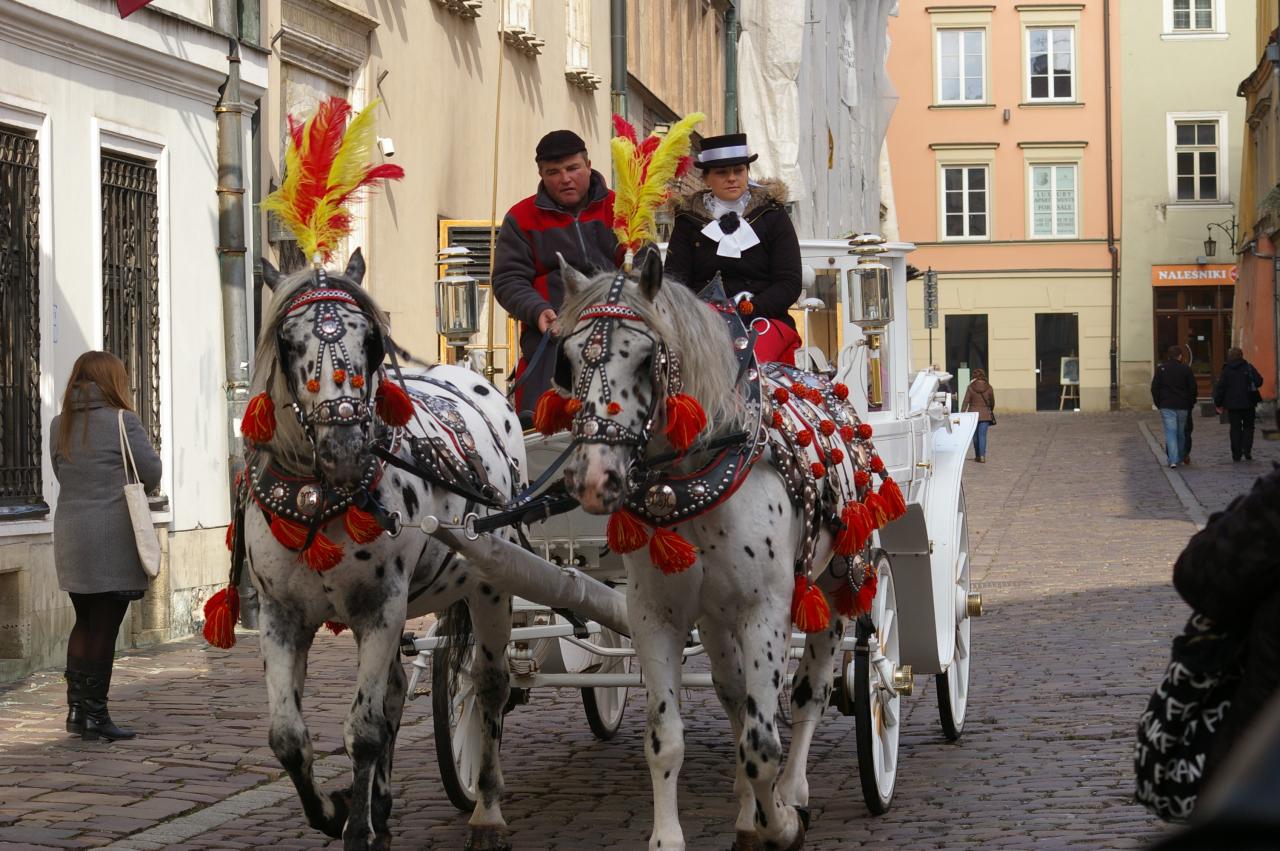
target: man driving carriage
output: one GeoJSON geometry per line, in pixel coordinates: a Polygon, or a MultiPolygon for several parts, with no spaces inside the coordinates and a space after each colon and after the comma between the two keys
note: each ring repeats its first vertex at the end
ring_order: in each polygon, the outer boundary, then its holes
{"type": "Polygon", "coordinates": [[[543,355],[535,357],[540,344],[555,320],[564,298],[559,258],[585,274],[616,268],[618,243],[612,229],[614,195],[599,172],[592,169],[584,140],[571,130],[555,130],[542,137],[534,152],[540,180],[536,193],[513,206],[506,215],[498,236],[493,267],[493,294],[500,305],[520,322],[520,358],[516,371],[516,409],[527,426],[534,403],[549,386],[554,369],[555,351],[550,345],[542,346],[543,355]]]}

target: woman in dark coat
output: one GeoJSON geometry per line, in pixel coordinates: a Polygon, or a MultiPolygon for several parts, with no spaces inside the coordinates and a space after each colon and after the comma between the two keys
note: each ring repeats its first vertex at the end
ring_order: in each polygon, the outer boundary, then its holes
{"type": "Polygon", "coordinates": [[[129,401],[128,380],[123,363],[113,354],[91,350],[76,360],[64,395],[61,414],[55,417],[50,430],[55,437],[50,458],[60,487],[54,514],[54,555],[60,587],[70,595],[76,616],[67,649],[68,712],[65,729],[88,740],[101,738],[110,741],[135,737],[135,733],[114,725],[106,707],[117,635],[130,601],[142,598],[149,583],[137,554],[133,528],[123,493],[125,470],[119,435],[119,413],[122,409],[125,431],[140,477],[149,491],[160,482],[161,463],[129,401]]]}
{"type": "Polygon", "coordinates": [[[1244,636],[1244,671],[1230,709],[1214,736],[1207,763],[1209,774],[1217,767],[1272,695],[1280,689],[1280,570],[1280,468],[1257,480],[1249,493],[1236,499],[1225,511],[1211,516],[1207,527],[1193,536],[1175,564],[1173,580],[1177,591],[1194,610],[1212,620],[1220,628],[1244,636]]]}
{"type": "Polygon", "coordinates": [[[1214,393],[1214,402],[1218,413],[1227,412],[1230,430],[1230,442],[1233,461],[1252,460],[1252,451],[1255,423],[1255,410],[1260,398],[1257,393],[1263,382],[1263,378],[1255,367],[1244,359],[1242,349],[1233,346],[1228,352],[1227,360],[1220,375],[1214,393]]]}
{"type": "Polygon", "coordinates": [[[794,363],[794,354],[801,342],[788,311],[800,296],[802,276],[798,238],[785,209],[786,194],[783,185],[775,181],[751,182],[748,165],[758,157],[749,152],[745,133],[706,138],[696,161],[708,189],[680,198],[676,203],[675,220],[665,264],[666,275],[698,291],[719,272],[727,294],[733,297],[745,294],[750,303],[746,318],[754,322],[759,336],[756,346],[757,360],[794,363]]]}
{"type": "Polygon", "coordinates": [[[960,410],[979,413],[979,419],[973,442],[976,462],[985,464],[987,451],[987,432],[995,420],[994,414],[995,398],[993,389],[987,380],[985,370],[976,367],[973,371],[973,379],[967,387],[960,410]]]}

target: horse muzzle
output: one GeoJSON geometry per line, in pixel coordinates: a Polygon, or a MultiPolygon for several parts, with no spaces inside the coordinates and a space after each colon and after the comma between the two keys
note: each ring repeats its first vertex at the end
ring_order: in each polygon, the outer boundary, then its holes
{"type": "Polygon", "coordinates": [[[363,426],[332,426],[324,428],[316,443],[316,460],[321,474],[330,485],[340,490],[352,490],[360,484],[366,468],[366,435],[363,426]]]}
{"type": "Polygon", "coordinates": [[[585,444],[576,448],[565,465],[564,480],[567,492],[577,500],[585,511],[592,514],[610,514],[620,508],[625,497],[629,452],[622,449],[601,444],[585,444]]]}

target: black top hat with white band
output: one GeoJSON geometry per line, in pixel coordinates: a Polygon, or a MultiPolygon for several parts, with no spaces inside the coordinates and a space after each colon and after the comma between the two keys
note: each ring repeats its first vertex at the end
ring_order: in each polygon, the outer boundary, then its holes
{"type": "Polygon", "coordinates": [[[695,164],[704,171],[714,168],[752,163],[758,156],[750,152],[745,132],[704,138],[695,164]]]}

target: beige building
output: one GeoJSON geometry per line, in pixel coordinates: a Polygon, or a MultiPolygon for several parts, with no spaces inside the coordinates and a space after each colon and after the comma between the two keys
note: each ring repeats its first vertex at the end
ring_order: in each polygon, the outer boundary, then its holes
{"type": "Polygon", "coordinates": [[[1127,407],[1148,408],[1151,403],[1149,387],[1154,364],[1171,345],[1182,345],[1198,378],[1200,395],[1206,398],[1231,342],[1237,256],[1229,242],[1239,194],[1245,120],[1236,89],[1255,67],[1255,5],[1227,0],[1154,0],[1144,3],[1119,3],[1119,58],[1125,70],[1120,79],[1124,172],[1122,180],[1124,249],[1121,256],[1121,404],[1127,407]],[[1205,241],[1212,235],[1217,256],[1207,256],[1205,241]],[[1211,223],[1221,223],[1226,227],[1207,230],[1211,223]]]}

